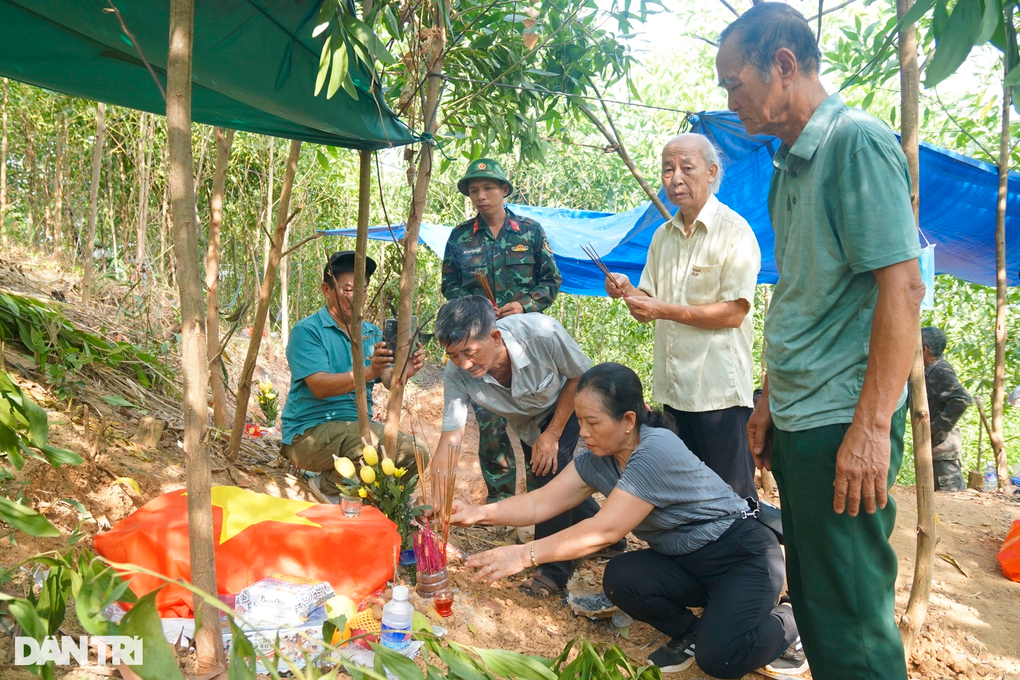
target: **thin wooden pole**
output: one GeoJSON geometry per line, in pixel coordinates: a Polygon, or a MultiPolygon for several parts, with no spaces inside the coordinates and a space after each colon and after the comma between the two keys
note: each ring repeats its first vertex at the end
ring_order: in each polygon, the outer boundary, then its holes
{"type": "MultiPolygon", "coordinates": [[[[1006,319],[1007,300],[1006,279],[1006,252],[1005,235],[1011,141],[1009,131],[1011,94],[1005,82],[1011,69],[1008,49],[1004,54],[1003,93],[1000,144],[998,163],[998,197],[996,215],[995,244],[996,258],[996,298],[995,355],[992,397],[992,424],[991,443],[997,468],[998,488],[1004,489],[1011,483],[1003,437],[1003,417],[1005,369],[1005,347],[1007,338],[1006,319]]],[[[1012,32],[1012,7],[1007,12],[1006,30],[1012,32]]]]}
{"type": "MultiPolygon", "coordinates": [[[[933,467],[931,451],[930,424],[920,333],[918,334],[914,360],[908,382],[909,386],[917,507],[916,549],[913,580],[907,607],[899,623],[907,659],[924,623],[929,603],[936,545],[937,541],[933,467]]],[[[919,143],[918,139],[919,73],[917,58],[916,27],[912,24],[899,32],[899,48],[901,87],[901,144],[907,160],[911,181],[911,202],[916,224],[919,212],[919,143]]],[[[897,11],[900,18],[910,9],[913,0],[897,0],[897,11]]]]}
{"type": "Polygon", "coordinates": [[[146,246],[151,182],[152,146],[151,136],[152,118],[150,114],[142,112],[139,123],[139,136],[137,154],[137,160],[139,176],[139,196],[138,219],[136,230],[135,265],[135,276],[140,279],[145,268],[147,244],[146,246]]]}
{"type": "Polygon", "coordinates": [[[92,168],[89,216],[85,249],[82,254],[84,267],[81,285],[81,294],[82,304],[88,308],[91,301],[91,287],[93,275],[93,254],[95,241],[98,206],[98,195],[101,172],[105,129],[105,104],[101,102],[97,104],[96,117],[96,136],[93,148],[92,168]]]}
{"type": "MultiPolygon", "coordinates": [[[[760,477],[763,493],[767,496],[773,496],[776,492],[776,486],[773,474],[771,471],[763,467],[760,471],[760,477]]],[[[769,284],[763,284],[763,304],[762,315],[763,319],[767,315],[768,309],[770,303],[771,291],[769,284]]],[[[765,357],[766,341],[763,332],[762,341],[761,370],[761,376],[767,375],[767,371],[765,357]]]]}
{"type": "Polygon", "coordinates": [[[206,256],[206,276],[207,302],[206,309],[207,351],[209,358],[209,376],[212,394],[214,426],[220,430],[225,430],[229,423],[221,355],[219,351],[219,293],[218,286],[225,177],[235,131],[216,127],[214,131],[217,152],[210,209],[210,220],[208,230],[208,242],[206,256]]]}
{"type": "Polygon", "coordinates": [[[251,390],[252,377],[257,360],[281,254],[284,233],[295,214],[288,215],[301,142],[296,140],[291,142],[290,150],[276,218],[276,227],[271,244],[264,277],[262,282],[256,315],[245,361],[237,387],[237,401],[232,430],[228,446],[227,457],[231,461],[236,460],[244,427],[251,390]]]}
{"type": "MultiPolygon", "coordinates": [[[[211,492],[211,464],[208,445],[208,374],[203,292],[200,271],[191,131],[191,98],[194,0],[171,0],[167,78],[167,117],[171,204],[174,246],[176,252],[181,313],[184,435],[183,445],[187,468],[187,492],[191,583],[207,593],[217,594],[211,492]]],[[[207,623],[197,630],[194,637],[199,668],[205,670],[226,666],[218,611],[196,595],[193,600],[194,611],[207,623]]]]}
{"type": "MultiPolygon", "coordinates": [[[[362,335],[362,325],[367,287],[366,267],[367,263],[367,233],[369,218],[371,191],[371,151],[361,150],[359,154],[359,187],[355,261],[355,276],[352,317],[350,328],[352,345],[352,357],[356,404],[360,434],[364,441],[375,442],[371,433],[367,402],[368,396],[365,380],[365,360],[362,335]]],[[[395,458],[395,451],[387,448],[386,453],[388,457],[395,458]]]]}
{"type": "MultiPolygon", "coordinates": [[[[412,202],[405,228],[405,232],[398,312],[398,330],[393,373],[387,407],[383,446],[390,456],[395,456],[397,439],[405,385],[404,370],[413,351],[411,322],[419,233],[433,166],[433,146],[424,142],[420,154],[416,179],[412,194],[412,202]]],[[[425,64],[428,79],[423,117],[429,134],[434,134],[437,128],[437,115],[442,84],[441,73],[443,68],[446,39],[445,25],[442,19],[433,15],[431,49],[425,64]]]]}

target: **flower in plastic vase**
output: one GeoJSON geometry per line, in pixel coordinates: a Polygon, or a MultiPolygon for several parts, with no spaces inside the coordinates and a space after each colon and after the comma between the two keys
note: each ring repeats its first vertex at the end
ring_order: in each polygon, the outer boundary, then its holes
{"type": "Polygon", "coordinates": [[[400,467],[395,469],[394,473],[394,477],[398,479],[402,478],[406,473],[407,469],[403,467],[400,467]]]}
{"type": "Polygon", "coordinates": [[[381,469],[383,473],[388,476],[394,476],[396,468],[392,460],[388,458],[386,458],[381,461],[381,469]]]}
{"type": "Polygon", "coordinates": [[[368,490],[362,487],[358,489],[358,494],[362,499],[367,498],[368,494],[368,490]]]}
{"type": "Polygon", "coordinates": [[[364,462],[368,465],[376,465],[379,461],[378,454],[374,446],[368,445],[363,448],[362,454],[364,462]]]}

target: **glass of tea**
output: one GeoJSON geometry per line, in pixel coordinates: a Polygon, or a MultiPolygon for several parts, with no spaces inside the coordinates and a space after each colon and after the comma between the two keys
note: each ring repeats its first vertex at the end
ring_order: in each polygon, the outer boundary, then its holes
{"type": "Polygon", "coordinates": [[[452,615],[452,606],[454,599],[454,594],[451,589],[445,588],[435,593],[433,600],[437,613],[444,618],[452,615]]]}

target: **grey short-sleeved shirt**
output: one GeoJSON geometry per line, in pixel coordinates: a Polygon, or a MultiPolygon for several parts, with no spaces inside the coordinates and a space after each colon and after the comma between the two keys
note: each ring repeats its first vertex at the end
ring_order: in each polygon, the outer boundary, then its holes
{"type": "Polygon", "coordinates": [[[538,438],[542,421],[555,409],[562,387],[568,379],[579,378],[591,365],[591,361],[557,321],[541,313],[528,313],[505,317],[495,322],[509,353],[512,373],[511,388],[506,388],[488,374],[476,379],[449,361],[444,370],[444,397],[443,432],[457,430],[465,426],[470,405],[473,402],[507,419],[522,441],[532,446],[538,438]]]}
{"type": "Polygon", "coordinates": [[[638,538],[645,541],[656,551],[668,555],[688,554],[719,538],[736,520],[726,519],[688,526],[684,524],[725,517],[749,509],[746,502],[735,493],[730,486],[691,452],[677,435],[667,429],[642,426],[640,430],[640,443],[632,453],[622,474],[617,460],[611,456],[599,457],[586,450],[574,459],[575,468],[584,482],[607,497],[616,488],[654,505],[653,511],[632,531],[638,538]]]}
{"type": "Polygon", "coordinates": [[[910,181],[905,157],[892,131],[874,116],[846,106],[836,94],[821,103],[792,147],[781,146],[774,159],[775,168],[768,201],[775,237],[775,253],[779,276],[764,324],[771,413],[776,427],[790,432],[852,421],[863,384],[879,287],[872,271],[919,257],[920,251],[917,229],[910,202],[910,181]]]}

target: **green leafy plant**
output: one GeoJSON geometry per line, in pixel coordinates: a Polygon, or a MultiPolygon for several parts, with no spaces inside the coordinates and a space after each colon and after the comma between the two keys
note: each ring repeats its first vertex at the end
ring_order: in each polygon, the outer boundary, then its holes
{"type": "Polygon", "coordinates": [[[55,307],[42,300],[9,292],[0,292],[0,341],[16,340],[33,354],[35,362],[44,375],[47,383],[53,386],[62,398],[68,397],[73,387],[82,385],[80,377],[84,369],[95,363],[112,368],[119,368],[129,371],[144,388],[160,387],[168,391],[174,391],[173,376],[155,356],[130,343],[109,341],[96,334],[84,331],[73,324],[55,307]]]}

